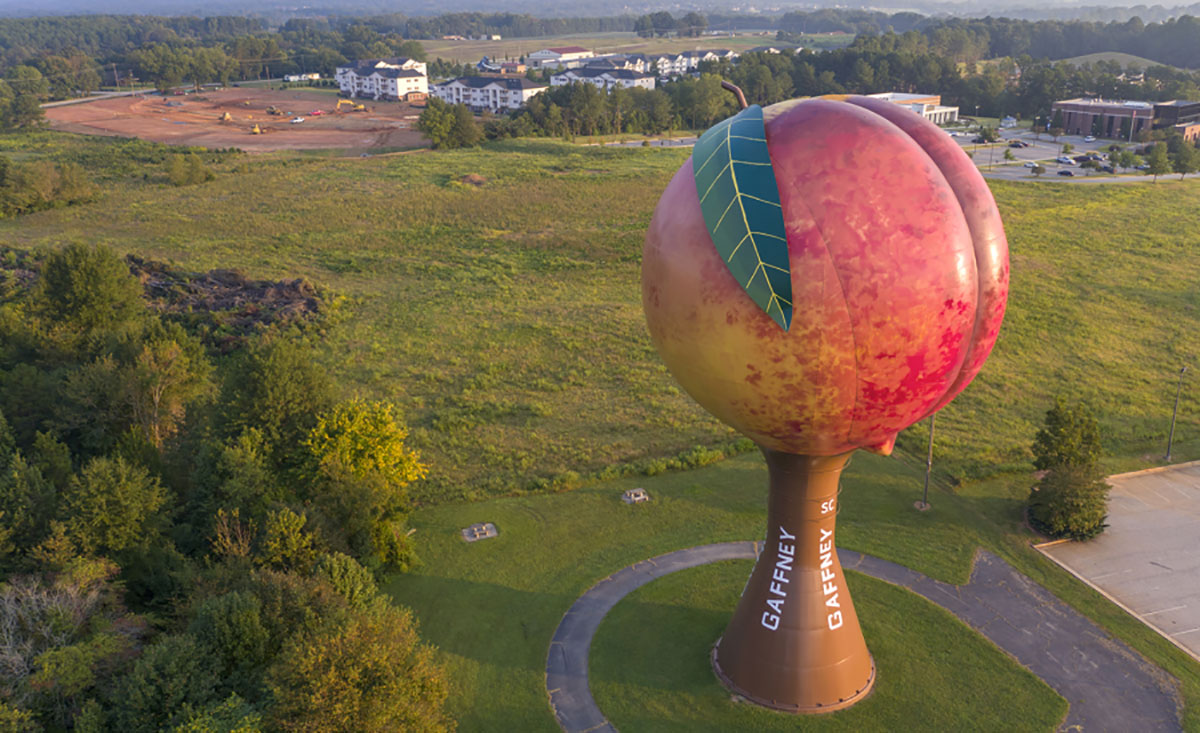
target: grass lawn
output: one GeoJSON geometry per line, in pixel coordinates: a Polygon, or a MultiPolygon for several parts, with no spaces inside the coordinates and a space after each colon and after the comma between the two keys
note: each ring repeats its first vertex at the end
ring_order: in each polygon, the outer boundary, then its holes
{"type": "Polygon", "coordinates": [[[921,729],[951,731],[1053,731],[1064,720],[1067,702],[1042,681],[946,611],[908,591],[851,571],[846,576],[877,671],[877,681],[869,697],[845,711],[827,715],[795,716],[731,701],[730,693],[714,677],[707,652],[723,632],[753,564],[747,561],[733,561],[685,570],[653,582],[626,597],[607,615],[595,638],[590,664],[591,688],[599,706],[619,731],[892,731],[912,729],[918,720],[921,729]]]}
{"type": "MultiPolygon", "coordinates": [[[[705,543],[761,538],[765,530],[766,472],[760,455],[749,454],[697,470],[617,480],[569,492],[427,507],[413,516],[424,564],[414,572],[393,578],[384,589],[418,613],[422,636],[438,646],[452,684],[450,708],[464,730],[556,730],[544,691],[544,666],[549,641],[564,612],[585,589],[624,566],[665,552],[705,543]],[[461,528],[480,521],[494,522],[501,533],[496,539],[467,545],[458,533],[461,528]],[[632,507],[620,502],[621,491],[636,486],[646,487],[653,501],[632,507]]],[[[1200,731],[1200,664],[1029,548],[1031,537],[1021,524],[1021,508],[1029,480],[1017,477],[969,485],[956,494],[935,486],[928,513],[912,509],[921,489],[921,467],[903,460],[858,453],[845,473],[837,533],[838,545],[884,557],[950,583],[966,582],[974,547],[988,547],[1181,680],[1189,731],[1200,731]]],[[[970,683],[992,674],[994,697],[976,695],[971,703],[979,729],[1013,729],[1013,715],[1028,714],[1020,729],[1050,729],[1062,716],[1062,704],[981,638],[972,636],[918,596],[857,577],[855,597],[872,652],[879,654],[883,700],[917,693],[923,679],[961,678],[970,683]],[[1013,713],[1005,695],[1031,686],[1028,709],[1013,713]],[[925,670],[917,680],[895,671],[910,663],[925,670]],[[962,660],[939,655],[948,641],[963,652],[962,660]],[[911,617],[912,629],[904,632],[895,625],[911,617]]],[[[747,563],[734,564],[737,570],[720,570],[720,580],[698,581],[686,572],[647,585],[632,601],[651,603],[676,582],[713,590],[654,614],[656,629],[677,613],[677,638],[700,656],[663,658],[652,647],[648,656],[663,663],[655,672],[648,661],[618,684],[603,660],[629,657],[636,642],[623,638],[621,609],[594,644],[600,705],[620,724],[624,713],[628,730],[667,729],[691,700],[714,721],[733,721],[745,711],[722,706],[716,683],[702,675],[707,666],[704,648],[715,640],[749,572],[747,563]],[[655,687],[681,692],[681,701],[655,687]]],[[[831,727],[870,727],[856,708],[829,717],[831,727]]],[[[912,710],[871,702],[881,729],[912,710]]],[[[971,710],[950,707],[944,730],[977,729],[952,722],[971,710]]]]}

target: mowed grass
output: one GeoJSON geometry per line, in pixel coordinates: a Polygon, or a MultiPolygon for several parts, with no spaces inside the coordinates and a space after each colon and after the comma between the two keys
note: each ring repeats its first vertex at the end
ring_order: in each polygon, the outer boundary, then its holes
{"type": "MultiPolygon", "coordinates": [[[[554,720],[546,703],[544,669],[549,641],[563,614],[582,592],[604,577],[632,563],[670,551],[699,544],[761,538],[765,532],[766,473],[761,455],[750,454],[694,471],[669,473],[651,478],[627,478],[569,492],[429,507],[411,517],[424,564],[413,572],[393,578],[385,590],[416,610],[422,624],[422,636],[439,647],[453,686],[449,704],[463,730],[554,730],[554,720]],[[498,538],[469,544],[462,540],[459,530],[476,522],[492,522],[500,529],[498,538]],[[620,500],[621,492],[635,486],[646,487],[653,500],[631,507],[620,500]]],[[[936,509],[923,513],[911,509],[921,483],[921,470],[898,459],[858,454],[846,470],[837,532],[838,544],[886,557],[948,582],[966,582],[974,548],[980,544],[997,544],[996,528],[961,502],[934,500],[936,509]]]]}
{"type": "Polygon", "coordinates": [[[748,561],[732,561],[680,571],[632,592],[605,617],[594,641],[590,665],[591,688],[599,706],[619,731],[894,731],[915,729],[953,731],[1054,731],[1069,709],[1066,701],[1042,681],[945,610],[908,591],[851,571],[846,576],[878,674],[870,696],[845,711],[826,715],[794,716],[735,701],[712,673],[708,651],[725,628],[753,565],[748,561]]]}

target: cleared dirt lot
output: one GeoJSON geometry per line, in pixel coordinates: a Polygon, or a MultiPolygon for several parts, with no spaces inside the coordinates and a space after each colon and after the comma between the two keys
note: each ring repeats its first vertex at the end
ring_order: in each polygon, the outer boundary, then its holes
{"type": "Polygon", "coordinates": [[[1147,623],[1200,659],[1200,461],[1174,467],[1110,476],[1109,527],[1098,539],[1083,543],[1071,542],[1041,548],[1045,554],[1120,602],[1147,623]]]}
{"type": "Polygon", "coordinates": [[[45,114],[52,128],[76,133],[140,138],[170,144],[221,148],[236,147],[252,153],[280,150],[342,149],[350,152],[384,148],[418,147],[427,144],[421,134],[415,130],[416,117],[422,110],[405,103],[355,100],[366,104],[368,111],[335,113],[336,95],[312,91],[229,88],[195,94],[172,96],[153,95],[116,98],[47,109],[45,114]],[[285,115],[269,115],[266,111],[271,105],[280,108],[285,115]],[[255,124],[267,130],[264,134],[250,134],[255,124]],[[305,117],[304,123],[290,124],[293,117],[305,117]],[[229,122],[220,119],[224,112],[233,118],[229,122]]]}

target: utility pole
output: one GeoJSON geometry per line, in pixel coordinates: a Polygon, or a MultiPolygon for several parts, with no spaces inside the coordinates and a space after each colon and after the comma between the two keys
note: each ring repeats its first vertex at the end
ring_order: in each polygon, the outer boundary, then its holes
{"type": "Polygon", "coordinates": [[[1171,460],[1171,454],[1178,410],[1182,385],[1182,381],[1184,374],[1187,370],[1186,365],[1180,369],[1176,395],[1167,448],[1166,454],[1164,460],[1168,462],[1171,460]]]}
{"type": "Polygon", "coordinates": [[[116,91],[120,93],[119,77],[116,69],[115,62],[112,64],[112,68],[114,76],[114,84],[116,87],[116,91]]]}

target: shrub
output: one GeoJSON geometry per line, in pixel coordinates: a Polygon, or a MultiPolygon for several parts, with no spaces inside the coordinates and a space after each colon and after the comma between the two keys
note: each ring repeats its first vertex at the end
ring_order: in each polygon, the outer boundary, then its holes
{"type": "Polygon", "coordinates": [[[1108,484],[1087,470],[1070,466],[1061,466],[1049,470],[1031,494],[1029,501],[1029,514],[1031,523],[1041,532],[1051,537],[1087,540],[1099,535],[1106,526],[1108,484]]]}

